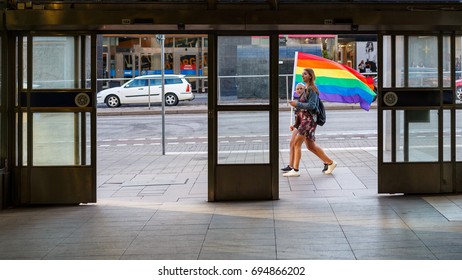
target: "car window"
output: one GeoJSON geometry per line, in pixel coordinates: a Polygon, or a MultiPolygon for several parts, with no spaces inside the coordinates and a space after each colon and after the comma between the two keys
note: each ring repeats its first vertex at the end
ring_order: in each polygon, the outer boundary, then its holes
{"type": "Polygon", "coordinates": [[[165,84],[181,84],[183,83],[181,79],[179,78],[168,78],[166,79],[165,80],[165,84]]]}
{"type": "Polygon", "coordinates": [[[161,79],[150,79],[150,85],[153,86],[157,86],[161,85],[161,79]]]}
{"type": "Polygon", "coordinates": [[[140,87],[148,85],[147,84],[147,80],[143,79],[136,79],[134,80],[133,80],[126,85],[126,88],[140,87]]]}

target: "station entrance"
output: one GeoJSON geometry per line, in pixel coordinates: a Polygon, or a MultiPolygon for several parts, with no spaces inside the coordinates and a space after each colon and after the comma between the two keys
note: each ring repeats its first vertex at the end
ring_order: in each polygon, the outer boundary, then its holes
{"type": "MultiPolygon", "coordinates": [[[[19,33],[13,37],[16,44],[8,44],[9,53],[15,53],[8,61],[9,69],[18,69],[8,78],[9,106],[13,106],[14,111],[8,124],[11,141],[7,148],[9,152],[10,178],[9,204],[75,204],[96,201],[96,100],[98,73],[97,59],[98,35],[45,32],[41,33],[19,33]],[[44,59],[50,51],[55,55],[51,63],[44,59]]],[[[451,193],[460,191],[458,133],[460,101],[456,90],[460,72],[461,36],[440,32],[434,33],[377,34],[377,46],[378,170],[378,193],[451,193]]],[[[173,60],[184,61],[184,66],[196,60],[211,60],[207,65],[208,121],[208,201],[239,200],[264,200],[279,199],[278,116],[279,98],[287,96],[287,87],[281,74],[281,34],[275,33],[211,33],[207,35],[207,56],[188,53],[186,50],[173,54],[173,60]],[[259,142],[259,153],[249,153],[245,149],[228,152],[219,140],[223,136],[241,136],[248,131],[253,121],[261,131],[250,131],[267,136],[259,142]],[[233,130],[223,130],[228,124],[236,122],[236,115],[247,117],[233,130]]],[[[142,68],[143,63],[157,64],[154,52],[145,49],[131,55],[124,53],[114,56],[114,62],[108,52],[104,55],[107,69],[117,65],[130,66],[132,70],[153,70],[142,68]]],[[[326,48],[320,44],[321,56],[326,48]]],[[[351,65],[356,65],[357,60],[351,60],[351,65]]]]}

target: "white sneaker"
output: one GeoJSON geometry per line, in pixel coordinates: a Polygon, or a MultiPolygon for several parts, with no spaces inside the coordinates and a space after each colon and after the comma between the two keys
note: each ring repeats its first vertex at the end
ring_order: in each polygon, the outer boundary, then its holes
{"type": "Polygon", "coordinates": [[[300,171],[295,171],[293,168],[292,170],[283,174],[284,177],[296,177],[300,176],[300,171]]]}
{"type": "Polygon", "coordinates": [[[337,164],[334,160],[332,163],[327,166],[327,170],[323,172],[325,173],[323,174],[331,174],[335,168],[336,168],[337,164]]]}

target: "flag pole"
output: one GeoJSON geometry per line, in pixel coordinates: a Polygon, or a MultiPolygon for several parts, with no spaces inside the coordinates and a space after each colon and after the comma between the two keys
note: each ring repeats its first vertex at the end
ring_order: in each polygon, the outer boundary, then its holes
{"type": "MultiPolygon", "coordinates": [[[[291,96],[291,101],[294,100],[294,96],[296,81],[296,72],[298,61],[298,51],[296,51],[295,54],[294,63],[293,78],[291,96]]],[[[293,116],[294,110],[292,106],[289,107],[291,107],[290,116],[290,123],[291,127],[293,125],[293,121],[294,117],[293,116]]]]}

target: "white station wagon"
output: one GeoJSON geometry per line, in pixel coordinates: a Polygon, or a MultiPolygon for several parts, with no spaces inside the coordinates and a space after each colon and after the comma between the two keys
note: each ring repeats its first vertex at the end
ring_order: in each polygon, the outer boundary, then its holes
{"type": "MultiPolygon", "coordinates": [[[[161,103],[162,84],[162,75],[146,75],[137,77],[127,82],[121,86],[107,89],[100,91],[97,95],[97,103],[101,104],[105,103],[110,108],[118,107],[124,104],[136,104],[161,103]]],[[[165,106],[173,106],[177,105],[179,101],[192,100],[195,98],[194,94],[191,89],[191,84],[185,79],[184,75],[165,74],[164,76],[165,86],[165,106]]]]}

